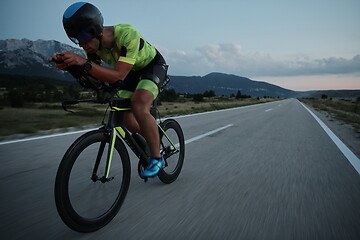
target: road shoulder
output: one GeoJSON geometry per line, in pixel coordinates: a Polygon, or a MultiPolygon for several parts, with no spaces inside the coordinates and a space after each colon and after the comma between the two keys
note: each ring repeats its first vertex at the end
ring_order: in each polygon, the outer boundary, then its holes
{"type": "Polygon", "coordinates": [[[328,126],[331,130],[359,159],[360,157],[360,134],[355,131],[352,125],[346,123],[342,121],[336,119],[330,114],[328,112],[316,110],[314,108],[307,104],[305,104],[316,116],[328,126]]]}

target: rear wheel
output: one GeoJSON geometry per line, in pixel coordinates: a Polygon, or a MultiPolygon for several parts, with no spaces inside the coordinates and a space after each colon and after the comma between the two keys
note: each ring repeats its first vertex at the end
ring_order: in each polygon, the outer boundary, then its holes
{"type": "Polygon", "coordinates": [[[105,178],[106,161],[109,145],[109,136],[106,135],[104,130],[96,130],[82,136],[77,140],[73,144],[68,150],[61,161],[57,174],[55,184],[55,199],[58,212],[65,224],[75,231],[84,232],[91,232],[103,227],[113,219],[118,212],[126,196],[130,181],[130,163],[128,153],[122,141],[116,139],[109,177],[105,178]],[[96,159],[98,159],[98,167],[96,167],[96,159]],[[94,168],[98,170],[93,174],[94,168]]]}
{"type": "Polygon", "coordinates": [[[173,119],[167,119],[161,124],[161,128],[159,133],[160,135],[160,151],[166,163],[164,168],[160,170],[158,176],[161,181],[168,184],[171,183],[177,179],[181,171],[183,165],[185,153],[185,145],[184,136],[181,128],[178,122],[173,119]]]}

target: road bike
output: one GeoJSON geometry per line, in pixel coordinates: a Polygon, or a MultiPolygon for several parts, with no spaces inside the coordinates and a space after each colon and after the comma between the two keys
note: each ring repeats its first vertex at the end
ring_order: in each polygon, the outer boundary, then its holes
{"type": "MultiPolygon", "coordinates": [[[[112,98],[107,101],[110,110],[107,120],[99,129],[88,132],[79,137],[68,149],[62,159],[57,172],[55,183],[55,200],[58,213],[65,224],[72,229],[79,232],[90,232],[95,231],[103,227],[111,221],[119,211],[125,199],[129,188],[131,172],[130,158],[126,145],[132,150],[139,160],[138,165],[138,173],[142,172],[150,161],[150,151],[145,139],[139,133],[131,133],[123,124],[124,112],[131,110],[131,104],[128,99],[112,98]]],[[[160,138],[160,151],[165,160],[165,166],[159,171],[158,178],[168,185],[177,179],[183,166],[185,151],[185,145],[183,132],[178,122],[173,119],[162,120],[157,118],[158,112],[154,103],[151,112],[157,122],[160,138]]],[[[63,101],[64,111],[68,106],[84,102],[98,102],[94,99],[63,101]]]]}

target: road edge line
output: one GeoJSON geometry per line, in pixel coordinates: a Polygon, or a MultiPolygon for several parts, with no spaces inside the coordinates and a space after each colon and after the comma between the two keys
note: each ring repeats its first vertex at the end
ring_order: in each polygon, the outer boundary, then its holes
{"type": "Polygon", "coordinates": [[[301,102],[299,101],[302,106],[309,112],[324,130],[336,145],[343,154],[348,160],[358,173],[359,175],[360,173],[360,160],[344,143],[327,127],[325,123],[320,120],[314,113],[301,102]]]}
{"type": "Polygon", "coordinates": [[[7,141],[1,142],[0,141],[0,145],[10,144],[14,143],[18,143],[23,142],[37,140],[49,138],[63,136],[86,132],[98,129],[99,128],[93,128],[91,129],[81,130],[69,132],[63,133],[54,134],[48,135],[40,136],[29,138],[20,139],[7,141]]]}

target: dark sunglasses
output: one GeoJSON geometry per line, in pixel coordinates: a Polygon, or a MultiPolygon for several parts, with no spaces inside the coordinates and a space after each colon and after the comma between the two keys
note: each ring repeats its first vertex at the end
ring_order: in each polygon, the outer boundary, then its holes
{"type": "Polygon", "coordinates": [[[88,42],[94,37],[93,34],[92,34],[87,31],[84,31],[84,30],[80,32],[74,37],[70,37],[70,40],[76,44],[80,45],[82,44],[86,44],[88,42]]]}

